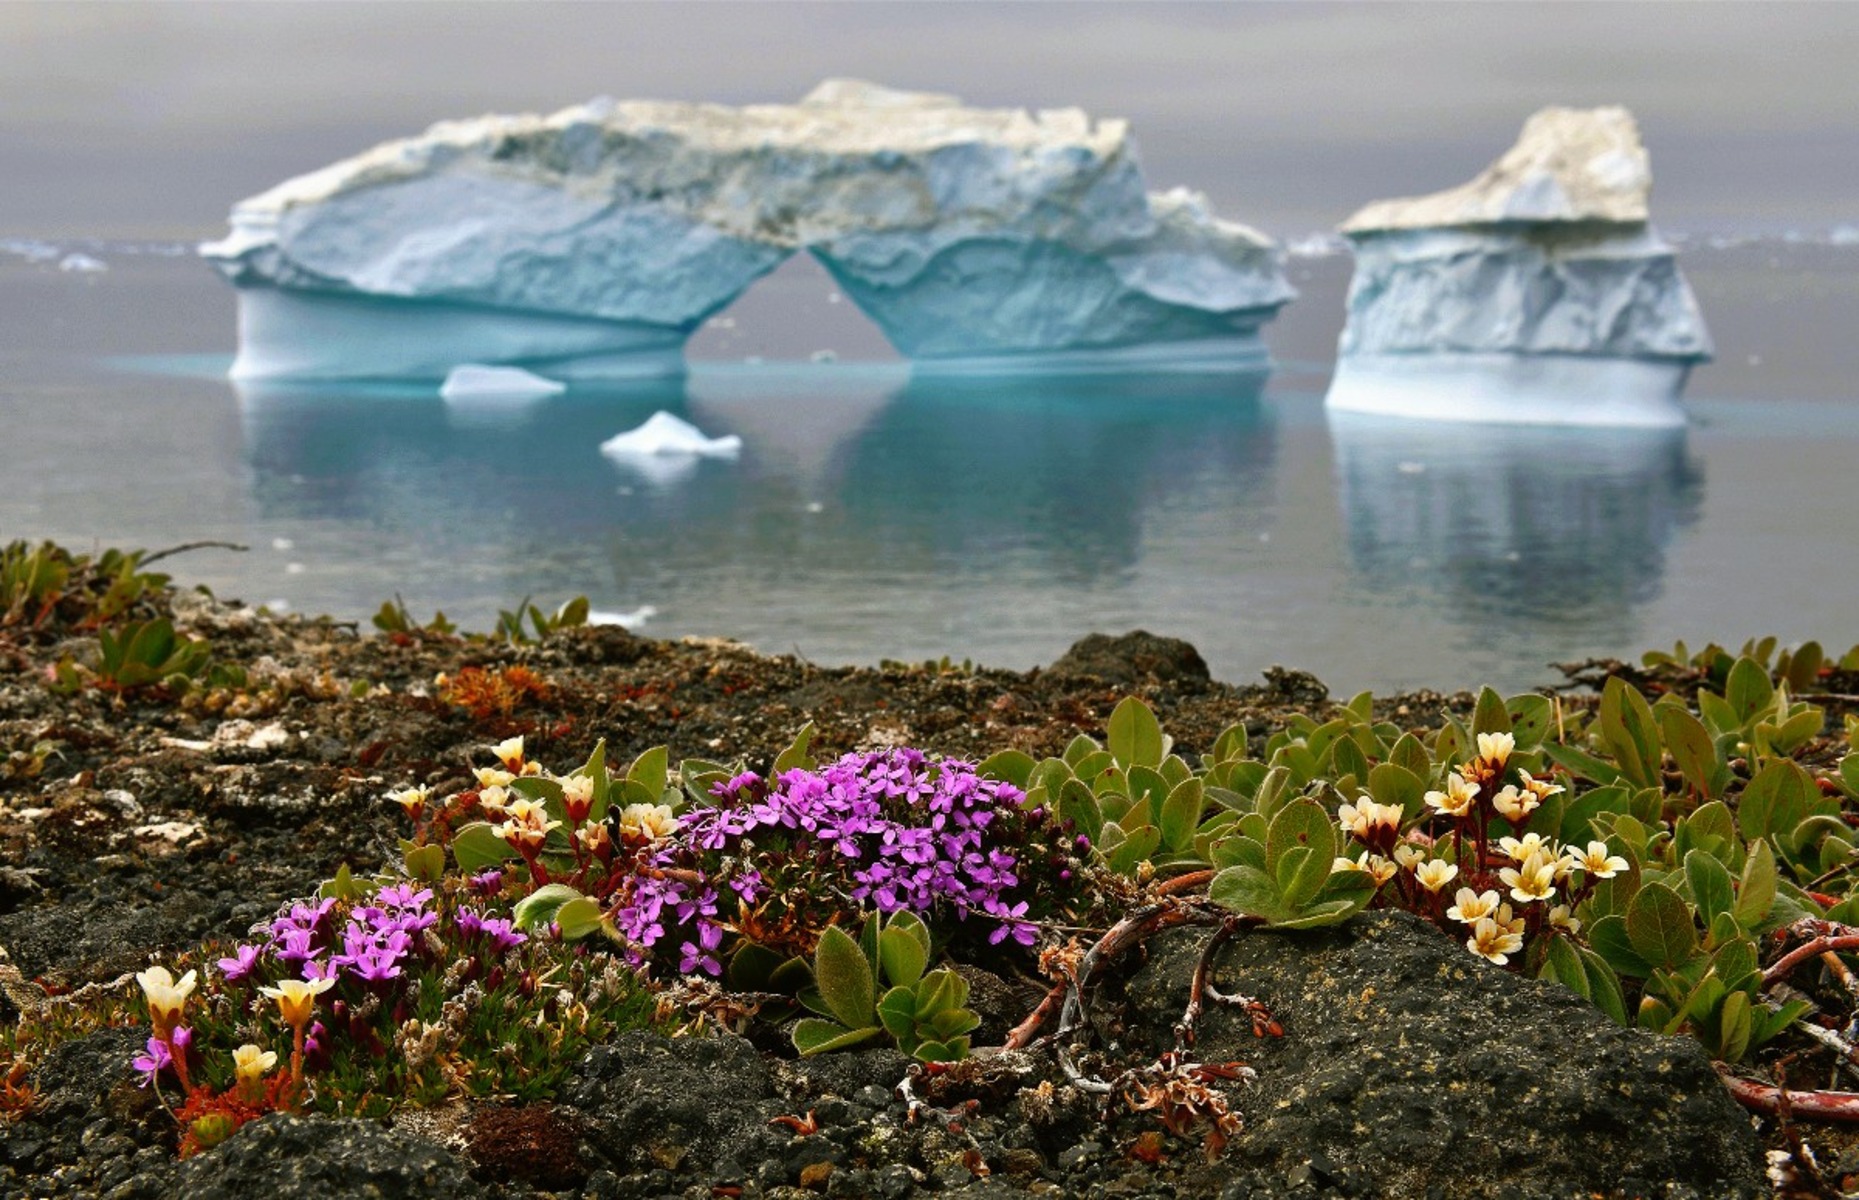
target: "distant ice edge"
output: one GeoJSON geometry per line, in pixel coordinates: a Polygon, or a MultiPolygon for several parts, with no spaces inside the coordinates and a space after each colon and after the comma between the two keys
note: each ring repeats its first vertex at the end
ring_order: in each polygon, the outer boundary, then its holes
{"type": "Polygon", "coordinates": [[[1688,419],[1679,398],[1692,365],[1690,361],[1491,352],[1447,353],[1406,355],[1353,355],[1340,359],[1324,404],[1331,410],[1420,419],[1526,425],[1566,425],[1647,428],[1684,428],[1688,419]]]}

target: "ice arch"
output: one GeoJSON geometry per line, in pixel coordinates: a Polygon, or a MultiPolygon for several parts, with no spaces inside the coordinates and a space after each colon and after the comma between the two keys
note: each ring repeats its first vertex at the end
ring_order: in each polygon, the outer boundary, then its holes
{"type": "Polygon", "coordinates": [[[233,374],[247,378],[435,378],[461,360],[547,366],[566,376],[678,372],[688,335],[792,253],[811,251],[900,351],[921,365],[985,370],[1144,365],[1220,369],[1263,362],[1258,329],[1293,297],[1271,239],[1211,214],[1203,197],[1185,190],[1147,193],[1128,125],[1069,109],[1037,112],[966,108],[953,98],[829,80],[795,106],[596,101],[556,113],[453,121],[283,183],[234,207],[229,236],[200,249],[240,290],[241,349],[233,374]]]}

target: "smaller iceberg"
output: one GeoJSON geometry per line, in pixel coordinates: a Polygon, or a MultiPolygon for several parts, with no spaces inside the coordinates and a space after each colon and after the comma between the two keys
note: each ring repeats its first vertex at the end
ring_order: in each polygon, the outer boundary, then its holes
{"type": "Polygon", "coordinates": [[[637,428],[617,434],[600,445],[601,454],[615,459],[684,458],[735,458],[740,454],[742,440],[733,434],[711,439],[695,426],[665,411],[659,411],[637,428]]]}
{"type": "Polygon", "coordinates": [[[440,388],[440,395],[448,401],[501,400],[533,400],[561,394],[567,389],[565,384],[542,377],[517,367],[476,364],[464,364],[451,369],[440,388]]]}
{"type": "Polygon", "coordinates": [[[1325,404],[1334,410],[1423,418],[1528,424],[1681,427],[1687,421],[1678,397],[1692,366],[1711,357],[1710,340],[1693,294],[1678,268],[1674,250],[1649,224],[1650,165],[1632,115],[1622,107],[1586,109],[1547,108],[1529,118],[1515,147],[1468,184],[1432,195],[1371,203],[1342,225],[1356,258],[1337,367],[1325,404]]]}

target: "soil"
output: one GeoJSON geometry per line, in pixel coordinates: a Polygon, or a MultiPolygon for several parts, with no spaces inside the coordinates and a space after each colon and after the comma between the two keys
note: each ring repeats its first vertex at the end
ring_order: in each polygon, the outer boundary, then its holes
{"type": "MultiPolygon", "coordinates": [[[[1277,669],[1249,687],[1214,681],[1190,645],[1144,633],[1087,638],[1046,669],[828,668],[719,639],[651,640],[611,627],[566,629],[529,645],[364,629],[325,619],[278,617],[182,591],[160,601],[181,631],[210,640],[216,661],[245,669],[242,688],[59,690],[54,665],[95,654],[94,636],[0,629],[0,998],[0,1021],[15,1022],[38,996],[116,981],[163,951],[241,933],[345,866],[371,872],[392,857],[401,822],[385,791],[414,784],[460,791],[495,741],[521,733],[534,760],[577,764],[602,737],[618,762],[663,743],[672,756],[765,764],[811,721],[816,755],[901,744],[970,759],[1007,747],[1055,755],[1079,732],[1102,738],[1110,711],[1127,694],[1145,698],[1184,753],[1203,751],[1236,722],[1258,743],[1294,713],[1322,711],[1327,690],[1309,674],[1277,669]],[[538,682],[523,695],[496,692],[477,674],[522,667],[538,682]]],[[[127,1060],[144,1034],[112,1029],[70,1042],[31,1070],[32,1106],[0,1119],[0,1196],[47,1195],[916,1195],[1389,1195],[1371,1157],[1332,1142],[1351,1133],[1333,1114],[1297,1133],[1296,1109],[1368,1087],[1390,1121],[1407,1101],[1394,1083],[1377,1090],[1338,1065],[1361,1049],[1296,1041],[1277,1085],[1233,1092],[1241,1114],[1275,1096],[1273,1146],[1237,1141],[1229,1164],[1208,1166],[1197,1139],[1163,1135],[1153,1118],[1078,1093],[1053,1063],[994,1058],[965,1091],[950,1083],[921,1111],[895,1091],[907,1065],[893,1052],[837,1055],[800,1064],[729,1037],[678,1045],[637,1033],[593,1053],[553,1109],[406,1115],[394,1127],[324,1118],[266,1117],[215,1150],[176,1165],[172,1126],[128,1080],[127,1060]],[[811,1111],[822,1132],[804,1135],[768,1121],[811,1111]],[[1292,1075],[1325,1096],[1287,1092],[1292,1075]]],[[[1759,1148],[1698,1052],[1657,1067],[1632,1144],[1711,1137],[1715,1158],[1620,1150],[1602,1194],[1750,1195],[1760,1179],[1759,1148]]],[[[1576,1174],[1559,1182],[1519,1161],[1474,1187],[1444,1159],[1399,1194],[1555,1196],[1594,1191],[1576,1174]]],[[[1529,1120],[1568,1123],[1568,1138],[1615,1137],[1637,1102],[1587,1108],[1563,1086],[1529,1120]]],[[[1468,995],[1539,985],[1472,962],[1429,930],[1371,928],[1332,938],[1405,939],[1482,980],[1468,995]]],[[[1474,696],[1421,693],[1379,700],[1381,715],[1412,728],[1471,709],[1474,696]]],[[[977,972],[976,1000],[996,1032],[1025,1014],[1028,992],[977,972]]],[[[1439,1127],[1468,1154],[1505,1156],[1505,1134],[1466,1121],[1439,1127]]],[[[1383,1031],[1398,1042],[1424,1000],[1393,1006],[1383,1031]]],[[[1180,962],[1130,989],[1183,987],[1180,962]]],[[[1166,1030],[1180,1004],[1134,1001],[1166,1030]]],[[[1532,1049],[1552,1072],[1568,1029],[1532,1049]]],[[[1425,990],[1412,958],[1405,977],[1361,986],[1425,990]]],[[[1631,1097],[1633,1081],[1609,1078],[1610,1095],[1631,1097]]],[[[1519,1019],[1500,996],[1491,1021],[1519,1019]]],[[[1401,1152],[1430,1162],[1421,1137],[1401,1152]]]]}

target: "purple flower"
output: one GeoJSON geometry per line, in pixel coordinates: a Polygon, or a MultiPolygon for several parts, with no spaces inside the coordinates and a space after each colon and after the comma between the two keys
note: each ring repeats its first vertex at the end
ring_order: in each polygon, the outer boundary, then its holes
{"type": "Polygon", "coordinates": [[[221,970],[225,981],[230,983],[245,981],[254,973],[259,963],[262,951],[256,946],[242,944],[235,948],[234,956],[217,959],[217,964],[221,970]]]}
{"type": "Polygon", "coordinates": [[[698,946],[686,940],[681,946],[681,955],[679,971],[684,974],[694,974],[699,968],[714,977],[722,974],[722,965],[714,955],[702,952],[698,946]]]}
{"type": "Polygon", "coordinates": [[[501,892],[504,884],[504,871],[500,868],[492,868],[471,877],[468,882],[472,890],[485,897],[495,896],[501,892]]]}
{"type": "Polygon", "coordinates": [[[152,1037],[146,1042],[146,1052],[135,1057],[131,1064],[134,1070],[141,1073],[143,1077],[137,1086],[148,1087],[154,1083],[161,1072],[172,1065],[173,1059],[168,1044],[160,1039],[152,1037]]]}

